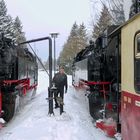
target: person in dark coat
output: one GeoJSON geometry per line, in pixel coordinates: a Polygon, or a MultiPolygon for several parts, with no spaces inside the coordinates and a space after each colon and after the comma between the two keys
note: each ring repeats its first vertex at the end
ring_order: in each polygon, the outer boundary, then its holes
{"type": "Polygon", "coordinates": [[[54,95],[55,104],[55,108],[58,108],[59,107],[56,97],[57,99],[58,95],[62,98],[62,102],[64,98],[64,90],[65,88],[65,93],[67,93],[67,87],[68,89],[67,80],[67,76],[64,71],[64,67],[62,66],[59,67],[59,72],[55,74],[52,81],[55,85],[55,86],[57,89],[57,91],[54,95]]]}

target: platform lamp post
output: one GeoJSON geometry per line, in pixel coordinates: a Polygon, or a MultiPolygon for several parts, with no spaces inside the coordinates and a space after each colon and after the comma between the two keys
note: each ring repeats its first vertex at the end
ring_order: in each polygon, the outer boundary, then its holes
{"type": "Polygon", "coordinates": [[[55,39],[58,37],[59,33],[50,33],[51,37],[52,39],[53,37],[53,43],[54,41],[53,45],[54,43],[54,74],[55,76],[56,68],[56,43],[55,45],[56,41],[55,39]]]}

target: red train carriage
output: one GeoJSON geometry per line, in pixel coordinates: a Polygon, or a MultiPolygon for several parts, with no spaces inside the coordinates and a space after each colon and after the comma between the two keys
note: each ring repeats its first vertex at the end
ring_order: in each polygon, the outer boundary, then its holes
{"type": "Polygon", "coordinates": [[[138,14],[133,18],[131,19],[122,27],[121,32],[122,47],[121,48],[121,62],[122,70],[121,68],[122,75],[121,80],[122,78],[122,82],[121,105],[121,120],[122,132],[122,136],[124,140],[133,140],[131,139],[139,140],[140,138],[139,127],[140,129],[140,15],[138,14]]]}

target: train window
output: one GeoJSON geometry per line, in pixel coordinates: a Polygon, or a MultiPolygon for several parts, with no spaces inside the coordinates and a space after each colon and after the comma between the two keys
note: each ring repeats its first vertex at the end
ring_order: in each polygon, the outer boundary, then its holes
{"type": "Polygon", "coordinates": [[[135,52],[134,67],[134,83],[135,89],[137,93],[140,93],[140,33],[136,35],[135,38],[135,52]]]}
{"type": "Polygon", "coordinates": [[[136,58],[140,58],[140,33],[136,35],[135,38],[135,56],[136,58]]]}
{"type": "Polygon", "coordinates": [[[140,37],[138,37],[137,40],[137,53],[140,53],[140,37]]]}

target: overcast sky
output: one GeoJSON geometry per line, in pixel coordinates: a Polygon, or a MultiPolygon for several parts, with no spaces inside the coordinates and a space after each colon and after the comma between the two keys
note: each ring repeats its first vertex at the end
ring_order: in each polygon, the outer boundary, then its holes
{"type": "MultiPolygon", "coordinates": [[[[5,0],[8,9],[8,13],[14,18],[18,15],[23,25],[23,30],[26,34],[27,41],[28,40],[47,36],[52,32],[57,32],[60,34],[56,40],[56,56],[58,57],[59,54],[62,49],[62,47],[68,36],[70,32],[71,28],[75,21],[80,25],[83,21],[84,22],[87,28],[91,30],[91,24],[93,19],[94,22],[97,17],[95,17],[97,11],[98,13],[100,9],[101,11],[101,5],[100,0],[5,0]]],[[[45,41],[44,42],[34,43],[32,45],[37,52],[39,57],[43,59],[43,61],[46,61],[48,57],[48,43],[49,42],[45,41]]],[[[127,0],[126,2],[125,0],[125,4],[124,11],[125,9],[126,18],[128,18],[128,14],[129,14],[128,10],[130,6],[131,0],[127,0]]]]}
{"type": "MultiPolygon", "coordinates": [[[[8,9],[8,13],[14,18],[19,15],[19,17],[22,22],[23,26],[23,30],[26,34],[27,40],[47,36],[52,32],[56,32],[60,33],[56,41],[57,49],[57,57],[62,47],[62,46],[66,40],[72,26],[75,21],[79,24],[83,22],[88,26],[89,26],[90,22],[90,13],[91,5],[90,0],[5,0],[8,9]]],[[[44,43],[45,42],[32,44],[33,46],[40,46],[40,50],[36,47],[36,50],[38,50],[38,56],[44,59],[47,59],[48,55],[48,50],[47,45],[48,47],[47,40],[45,45],[44,47],[44,43]],[[43,45],[41,48],[41,44],[43,45]]]]}

